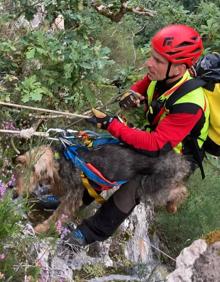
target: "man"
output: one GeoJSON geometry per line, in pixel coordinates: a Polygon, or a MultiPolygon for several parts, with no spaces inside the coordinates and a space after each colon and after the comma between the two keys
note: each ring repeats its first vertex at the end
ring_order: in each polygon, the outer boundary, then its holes
{"type": "MultiPolygon", "coordinates": [[[[184,25],[168,25],[154,35],[151,41],[151,56],[146,63],[148,73],[143,80],[139,81],[131,87],[131,91],[124,96],[120,103],[121,107],[128,108],[140,104],[142,100],[146,100],[146,104],[147,130],[141,130],[134,128],[130,128],[117,119],[100,112],[94,111],[97,124],[100,128],[107,129],[112,135],[136,149],[141,150],[146,154],[155,157],[172,150],[185,155],[192,163],[192,171],[197,165],[199,159],[202,159],[203,154],[202,145],[207,136],[209,109],[202,88],[198,88],[188,93],[174,103],[169,111],[166,108],[166,100],[185,82],[191,78],[188,70],[198,59],[202,53],[203,49],[202,41],[198,33],[191,27],[184,25]]],[[[67,239],[70,244],[86,245],[96,241],[103,241],[113,234],[117,228],[132,211],[139,202],[136,191],[140,183],[140,177],[137,178],[125,184],[110,197],[107,202],[102,205],[95,215],[83,221],[81,225],[69,235],[67,239]]]]}

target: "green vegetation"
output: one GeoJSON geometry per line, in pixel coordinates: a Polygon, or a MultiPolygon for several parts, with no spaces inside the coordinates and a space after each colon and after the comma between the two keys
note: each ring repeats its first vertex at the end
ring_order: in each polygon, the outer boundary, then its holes
{"type": "Polygon", "coordinates": [[[176,256],[185,247],[189,245],[195,240],[204,236],[211,231],[220,229],[220,196],[219,192],[220,176],[220,165],[218,160],[211,159],[205,162],[205,167],[206,178],[202,181],[199,168],[190,179],[187,186],[188,186],[190,194],[188,198],[176,214],[172,215],[165,212],[158,212],[156,220],[156,228],[163,239],[166,245],[169,250],[169,254],[176,256]]]}
{"type": "Polygon", "coordinates": [[[26,209],[24,201],[15,203],[12,199],[11,193],[5,191],[1,183],[0,188],[0,237],[1,241],[0,246],[0,281],[5,281],[8,279],[12,279],[13,281],[16,276],[17,281],[22,281],[25,275],[34,278],[38,276],[40,269],[37,265],[35,260],[30,253],[31,247],[34,241],[34,238],[30,236],[24,234],[22,230],[22,226],[23,216],[26,209]]]}
{"type": "MultiPolygon", "coordinates": [[[[149,40],[156,30],[169,23],[184,23],[192,25],[200,31],[204,39],[205,51],[220,51],[220,0],[207,1],[203,0],[190,1],[166,0],[162,1],[130,0],[128,6],[152,10],[157,13],[153,16],[143,16],[130,12],[124,14],[120,21],[113,21],[98,12],[91,3],[95,1],[73,0],[44,0],[44,8],[36,1],[28,0],[0,1],[0,101],[10,102],[50,109],[82,113],[91,108],[100,105],[113,113],[119,110],[117,105],[105,106],[113,96],[126,89],[145,72],[143,65],[149,50],[149,40]],[[43,9],[42,20],[38,27],[32,28],[31,23],[36,13],[43,9]],[[54,21],[59,15],[63,15],[65,29],[54,27],[54,21]]],[[[206,163],[206,179],[202,181],[198,170],[189,182],[190,192],[189,198],[176,215],[170,215],[159,211],[156,222],[156,229],[169,252],[174,256],[185,246],[195,239],[200,237],[209,232],[220,228],[219,170],[206,163]]],[[[24,275],[30,275],[34,281],[38,274],[38,267],[30,260],[29,269],[24,268],[22,263],[29,259],[27,252],[31,240],[23,236],[18,223],[23,220],[18,211],[14,209],[14,203],[9,195],[5,197],[0,191],[0,277],[14,281],[24,281],[24,275]],[[16,243],[13,248],[5,249],[6,245],[13,241],[9,237],[16,243]],[[21,262],[20,267],[16,268],[18,257],[21,262]]],[[[0,144],[0,162],[1,186],[8,191],[14,181],[12,161],[17,154],[17,150],[23,151],[36,144],[47,141],[39,139],[33,139],[26,141],[7,135],[1,135],[0,144]]],[[[0,120],[0,128],[16,130],[29,127],[42,119],[34,112],[31,117],[29,111],[1,107],[0,120]]],[[[42,123],[38,129],[44,131],[51,127],[79,129],[87,127],[83,122],[79,123],[74,120],[63,118],[51,118],[45,116],[42,123]]],[[[105,0],[96,2],[107,6],[112,13],[117,13],[121,5],[121,0],[105,0]]],[[[136,125],[141,126],[142,121],[138,111],[128,115],[136,125]]],[[[85,266],[85,275],[91,276],[93,269],[85,266]]],[[[94,269],[102,275],[102,268],[94,269]]],[[[25,211],[25,205],[20,208],[25,211]]]]}

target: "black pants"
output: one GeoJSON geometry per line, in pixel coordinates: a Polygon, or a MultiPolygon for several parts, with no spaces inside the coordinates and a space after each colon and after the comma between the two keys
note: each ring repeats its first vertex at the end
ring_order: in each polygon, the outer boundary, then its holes
{"type": "Polygon", "coordinates": [[[78,228],[81,230],[85,237],[88,244],[97,241],[101,241],[105,240],[113,234],[118,227],[130,214],[134,208],[139,202],[139,199],[137,195],[137,190],[140,185],[141,180],[141,176],[134,177],[134,179],[123,185],[102,205],[94,215],[89,218],[84,220],[78,228]]]}

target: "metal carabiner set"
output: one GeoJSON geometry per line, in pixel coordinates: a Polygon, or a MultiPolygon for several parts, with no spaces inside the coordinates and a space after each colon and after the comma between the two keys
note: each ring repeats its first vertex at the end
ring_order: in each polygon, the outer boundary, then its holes
{"type": "MultiPolygon", "coordinates": [[[[49,140],[56,141],[60,141],[64,147],[69,146],[70,146],[76,143],[75,141],[80,138],[78,130],[66,129],[55,128],[51,128],[46,131],[47,139],[49,140]]],[[[77,143],[79,143],[78,140],[77,143]]]]}
{"type": "Polygon", "coordinates": [[[85,140],[90,141],[96,140],[102,138],[109,138],[111,135],[108,133],[98,133],[94,131],[89,130],[85,130],[81,131],[69,129],[51,128],[46,131],[44,136],[49,140],[55,141],[59,141],[65,146],[63,147],[79,144],[85,143],[85,140]]]}

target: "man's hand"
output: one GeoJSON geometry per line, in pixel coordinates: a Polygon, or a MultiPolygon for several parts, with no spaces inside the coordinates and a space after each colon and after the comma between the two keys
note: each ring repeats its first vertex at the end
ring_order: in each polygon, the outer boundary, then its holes
{"type": "Polygon", "coordinates": [[[88,119],[88,121],[92,123],[97,125],[97,127],[103,129],[107,129],[108,125],[110,124],[113,119],[113,117],[109,116],[106,114],[98,110],[93,108],[92,111],[94,115],[94,116],[88,119]]]}
{"type": "Polygon", "coordinates": [[[145,99],[142,95],[138,93],[133,91],[134,90],[130,90],[126,92],[122,95],[122,96],[119,103],[119,106],[124,109],[130,109],[135,107],[139,107],[141,102],[141,101],[145,99]]]}

